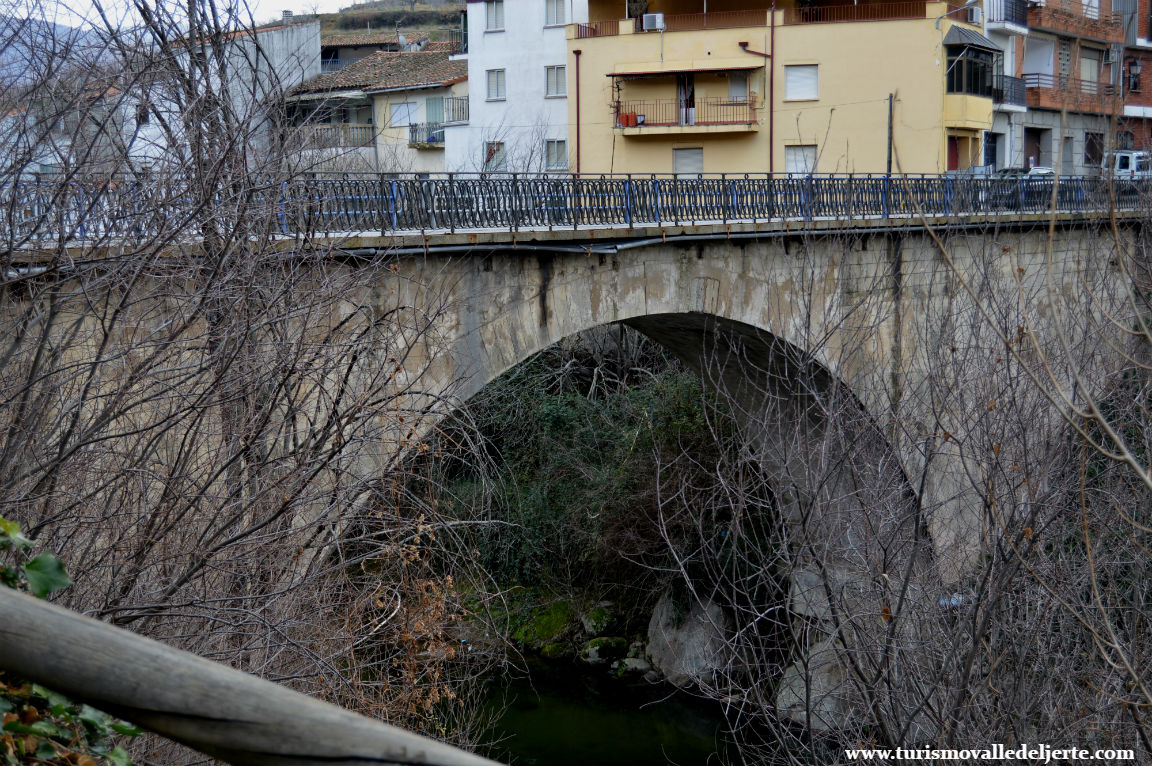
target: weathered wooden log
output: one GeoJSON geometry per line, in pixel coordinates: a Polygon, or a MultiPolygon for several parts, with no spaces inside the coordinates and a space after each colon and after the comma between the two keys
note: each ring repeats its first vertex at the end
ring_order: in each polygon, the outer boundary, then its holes
{"type": "Polygon", "coordinates": [[[226,667],[0,586],[0,667],[231,764],[255,766],[277,764],[344,766],[367,764],[432,764],[446,766],[497,766],[493,761],[336,707],[262,679],[226,667]]]}

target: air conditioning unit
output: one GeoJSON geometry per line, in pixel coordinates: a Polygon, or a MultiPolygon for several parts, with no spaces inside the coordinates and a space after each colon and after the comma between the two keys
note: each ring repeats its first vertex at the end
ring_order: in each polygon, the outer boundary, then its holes
{"type": "Polygon", "coordinates": [[[664,13],[644,13],[642,19],[642,29],[645,31],[663,31],[665,27],[664,13]]]}
{"type": "Polygon", "coordinates": [[[1102,64],[1111,64],[1116,62],[1117,58],[1115,50],[1111,47],[1103,49],[1101,61],[1102,64]]]}
{"type": "Polygon", "coordinates": [[[968,9],[968,23],[978,26],[982,24],[982,8],[979,6],[973,6],[968,9]]]}

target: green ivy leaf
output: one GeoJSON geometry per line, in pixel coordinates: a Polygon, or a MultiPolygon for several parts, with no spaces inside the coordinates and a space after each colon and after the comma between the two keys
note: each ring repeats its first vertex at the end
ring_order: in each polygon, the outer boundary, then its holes
{"type": "Polygon", "coordinates": [[[129,737],[136,737],[143,733],[143,729],[124,723],[115,722],[110,725],[110,728],[117,733],[129,737]]]}
{"type": "Polygon", "coordinates": [[[2,714],[11,711],[13,708],[13,704],[7,699],[1,696],[0,697],[0,714],[2,714]]]}
{"type": "Polygon", "coordinates": [[[118,746],[105,756],[109,761],[117,766],[133,766],[131,758],[125,750],[121,747],[118,746]]]}
{"type": "Polygon", "coordinates": [[[35,752],[35,757],[40,760],[49,761],[57,757],[57,751],[50,741],[46,740],[41,740],[38,745],[35,752]]]}
{"type": "Polygon", "coordinates": [[[24,724],[17,721],[11,721],[3,726],[3,731],[21,734],[29,734],[47,737],[65,734],[67,733],[57,725],[46,720],[42,720],[29,724],[24,724]]]}
{"type": "Polygon", "coordinates": [[[0,544],[6,547],[11,546],[17,549],[30,547],[33,542],[22,534],[18,523],[0,517],[0,544]]]}
{"type": "Polygon", "coordinates": [[[28,582],[31,593],[39,598],[43,598],[49,594],[72,584],[65,571],[64,565],[58,558],[49,553],[42,553],[27,563],[25,567],[25,576],[28,582]]]}

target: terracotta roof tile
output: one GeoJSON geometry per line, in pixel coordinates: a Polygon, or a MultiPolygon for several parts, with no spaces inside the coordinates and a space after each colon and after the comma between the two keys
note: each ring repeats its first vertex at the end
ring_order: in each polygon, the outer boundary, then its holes
{"type": "MultiPolygon", "coordinates": [[[[399,46],[398,35],[394,32],[371,32],[328,34],[322,36],[321,43],[322,47],[350,47],[375,45],[390,46],[399,46]]],[[[427,39],[428,34],[418,34],[406,35],[407,44],[419,43],[427,39]]]]}
{"type": "Polygon", "coordinates": [[[460,52],[460,43],[457,41],[430,41],[423,50],[426,52],[439,52],[456,53],[460,52]]]}
{"type": "Polygon", "coordinates": [[[293,89],[294,94],[344,90],[376,91],[397,88],[411,88],[423,86],[447,85],[467,79],[467,61],[449,61],[449,53],[420,51],[410,52],[378,51],[337,71],[322,75],[293,89]]]}

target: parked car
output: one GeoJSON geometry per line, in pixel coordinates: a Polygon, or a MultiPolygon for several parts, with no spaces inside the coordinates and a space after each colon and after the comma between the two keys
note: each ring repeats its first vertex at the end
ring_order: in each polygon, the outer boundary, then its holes
{"type": "Polygon", "coordinates": [[[996,171],[992,176],[987,201],[988,207],[993,210],[1027,210],[1047,208],[1051,196],[1055,173],[1053,168],[1048,166],[1035,166],[1030,168],[1004,168],[996,171]]]}

